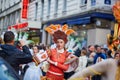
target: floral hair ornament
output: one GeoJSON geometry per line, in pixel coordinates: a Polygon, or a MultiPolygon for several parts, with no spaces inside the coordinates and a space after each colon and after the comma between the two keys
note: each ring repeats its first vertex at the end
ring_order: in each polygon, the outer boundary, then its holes
{"type": "Polygon", "coordinates": [[[45,28],[46,31],[53,36],[53,39],[56,44],[57,40],[57,39],[61,39],[65,41],[66,44],[68,40],[67,41],[67,36],[68,36],[73,33],[74,33],[76,32],[72,29],[68,29],[68,25],[66,25],[66,24],[62,26],[58,24],[59,25],[55,25],[51,24],[51,25],[45,28]]]}

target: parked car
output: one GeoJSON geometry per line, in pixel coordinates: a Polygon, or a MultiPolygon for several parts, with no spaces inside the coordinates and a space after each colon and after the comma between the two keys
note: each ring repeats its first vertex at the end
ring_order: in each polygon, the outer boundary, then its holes
{"type": "Polygon", "coordinates": [[[4,59],[0,57],[0,80],[20,80],[19,76],[17,74],[14,70],[4,59]]]}

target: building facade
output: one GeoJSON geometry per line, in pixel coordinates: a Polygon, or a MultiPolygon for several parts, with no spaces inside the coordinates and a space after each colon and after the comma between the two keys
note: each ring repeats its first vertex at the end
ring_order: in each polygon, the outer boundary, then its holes
{"type": "Polygon", "coordinates": [[[8,26],[16,24],[16,19],[20,19],[20,8],[21,10],[20,4],[20,0],[0,0],[0,31],[1,29],[0,33],[1,32],[7,29],[8,27],[8,26]]]}
{"type": "Polygon", "coordinates": [[[89,45],[96,44],[103,45],[107,43],[107,39],[106,35],[110,32],[114,25],[115,19],[114,21],[114,17],[112,13],[112,5],[116,2],[113,0],[40,0],[41,2],[41,20],[43,28],[42,35],[42,43],[47,44],[51,44],[52,42],[52,40],[49,34],[47,34],[44,30],[45,27],[50,25],[51,24],[59,24],[64,25],[62,24],[67,24],[78,33],[78,36],[77,36],[80,41],[81,45],[81,47],[85,47],[89,45]]]}
{"type": "Polygon", "coordinates": [[[28,32],[29,34],[29,38],[35,41],[36,42],[37,40],[37,43],[40,42],[40,33],[41,35],[40,31],[41,25],[40,21],[33,19],[29,18],[31,17],[31,13],[29,13],[29,9],[32,7],[28,7],[32,4],[28,1],[30,0],[0,0],[0,34],[2,34],[2,32],[13,29],[13,28],[17,30],[16,31],[19,33],[20,32],[28,32]]]}
{"type": "Polygon", "coordinates": [[[39,42],[43,43],[44,44],[51,44],[52,42],[51,36],[44,31],[44,28],[50,25],[51,24],[59,24],[63,25],[64,24],[68,24],[70,28],[74,29],[78,34],[78,39],[80,40],[81,46],[87,46],[91,44],[97,44],[101,45],[106,44],[107,39],[106,34],[110,33],[110,30],[113,28],[115,20],[114,19],[111,8],[112,8],[112,6],[115,2],[115,0],[6,0],[0,0],[0,30],[3,31],[12,27],[17,26],[18,31],[26,31],[30,32],[31,36],[31,40],[32,39],[38,42],[38,38],[40,39],[39,42]],[[21,28],[18,24],[23,25],[21,28]],[[26,2],[28,1],[27,5],[26,2]],[[22,2],[26,1],[24,3],[22,2]]]}

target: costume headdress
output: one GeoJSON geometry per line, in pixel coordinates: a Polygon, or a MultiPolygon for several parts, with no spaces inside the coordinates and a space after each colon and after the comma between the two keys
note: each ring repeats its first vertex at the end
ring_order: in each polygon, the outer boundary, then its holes
{"type": "Polygon", "coordinates": [[[68,25],[66,25],[66,24],[62,26],[60,25],[53,25],[53,24],[45,28],[46,31],[53,36],[53,39],[56,44],[57,39],[63,39],[65,42],[66,44],[67,40],[67,36],[68,36],[76,31],[72,30],[73,29],[68,29],[68,25]]]}

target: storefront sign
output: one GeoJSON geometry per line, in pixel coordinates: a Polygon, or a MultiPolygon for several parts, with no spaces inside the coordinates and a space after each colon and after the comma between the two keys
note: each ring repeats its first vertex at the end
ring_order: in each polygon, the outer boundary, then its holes
{"type": "Polygon", "coordinates": [[[28,8],[29,0],[22,0],[22,5],[21,14],[21,18],[26,19],[27,19],[28,13],[28,8]]]}
{"type": "Polygon", "coordinates": [[[8,31],[9,30],[13,28],[17,30],[20,29],[24,28],[28,26],[28,22],[23,23],[19,24],[18,24],[11,26],[8,27],[8,31]]]}
{"type": "Polygon", "coordinates": [[[111,0],[104,0],[105,5],[106,4],[111,5],[111,0]]]}

